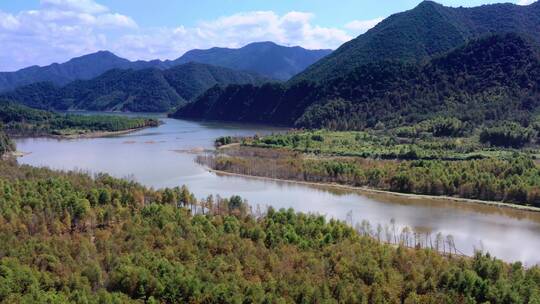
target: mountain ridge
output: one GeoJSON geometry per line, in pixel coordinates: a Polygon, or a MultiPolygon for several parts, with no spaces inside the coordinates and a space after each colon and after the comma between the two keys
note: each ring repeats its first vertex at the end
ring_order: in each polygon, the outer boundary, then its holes
{"type": "Polygon", "coordinates": [[[325,81],[337,75],[342,75],[363,64],[381,60],[394,60],[420,62],[434,56],[442,54],[471,40],[498,33],[500,34],[512,32],[529,35],[539,42],[540,22],[540,6],[537,2],[524,6],[507,3],[503,4],[492,4],[475,7],[447,7],[432,1],[423,1],[416,7],[410,10],[392,15],[365,33],[339,47],[331,54],[320,60],[291,79],[292,83],[307,79],[321,81],[325,81]]]}
{"type": "Polygon", "coordinates": [[[131,69],[112,69],[95,78],[88,80],[77,80],[61,87],[57,86],[50,82],[40,82],[17,88],[0,96],[7,99],[35,108],[50,110],[91,110],[100,111],[105,110],[143,112],[167,112],[173,108],[186,103],[209,88],[216,85],[241,84],[259,84],[269,80],[254,73],[243,72],[199,63],[188,63],[165,70],[151,68],[135,70],[131,69]]]}
{"type": "Polygon", "coordinates": [[[309,52],[299,46],[285,47],[269,41],[251,43],[241,48],[236,49],[216,47],[204,50],[197,49],[189,51],[179,58],[173,61],[176,63],[186,63],[190,61],[209,64],[242,70],[255,72],[279,80],[287,80],[321,58],[331,53],[331,50],[309,50],[309,52]]]}
{"type": "Polygon", "coordinates": [[[236,70],[258,73],[265,77],[284,80],[299,72],[317,60],[331,52],[330,50],[310,50],[299,47],[288,47],[278,45],[272,42],[272,48],[275,55],[267,60],[272,60],[272,64],[266,64],[261,68],[256,68],[261,62],[260,58],[255,58],[266,50],[271,42],[255,42],[238,49],[226,48],[214,48],[206,50],[193,50],[174,60],[161,60],[157,59],[148,61],[143,60],[131,61],[118,56],[108,50],[103,50],[73,58],[63,63],[55,63],[45,66],[31,66],[12,72],[0,72],[0,92],[11,90],[17,87],[39,82],[48,81],[61,86],[77,80],[88,80],[96,77],[112,69],[132,69],[137,70],[149,68],[155,68],[163,70],[182,64],[193,62],[216,65],[236,70]],[[225,62],[216,62],[216,58],[225,58],[225,62]],[[241,62],[250,63],[246,65],[241,62]]]}
{"type": "Polygon", "coordinates": [[[58,85],[64,85],[72,81],[80,79],[83,80],[89,79],[99,75],[111,69],[118,68],[127,68],[131,62],[126,59],[124,59],[108,51],[99,51],[94,53],[73,58],[66,62],[62,63],[54,63],[43,67],[35,65],[12,72],[0,72],[0,91],[5,91],[19,86],[31,84],[36,82],[49,81],[58,85]]]}
{"type": "MultiPolygon", "coordinates": [[[[468,105],[477,107],[479,117],[483,117],[489,113],[494,117],[509,117],[497,112],[476,103],[481,100],[495,101],[497,111],[504,109],[526,124],[533,114],[510,108],[496,99],[507,99],[509,104],[521,107],[521,101],[534,106],[530,99],[536,98],[537,92],[528,87],[523,87],[523,92],[514,89],[520,84],[505,78],[499,79],[493,78],[499,73],[508,77],[503,71],[523,69],[517,61],[511,60],[513,55],[524,55],[515,45],[537,49],[540,42],[540,6],[538,2],[525,6],[510,4],[494,4],[468,8],[461,7],[457,8],[447,7],[432,1],[424,1],[412,10],[392,15],[364,34],[344,44],[335,51],[283,84],[272,84],[256,87],[247,85],[213,89],[203,94],[194,102],[178,110],[173,116],[182,118],[245,121],[315,128],[327,126],[335,128],[355,128],[372,127],[386,118],[395,122],[397,118],[391,112],[402,113],[405,118],[411,121],[415,120],[414,115],[402,112],[396,103],[426,116],[426,109],[440,111],[431,106],[451,106],[432,96],[445,100],[444,91],[457,100],[457,106],[468,105]],[[516,51],[511,55],[499,60],[510,60],[507,66],[500,62],[493,62],[493,66],[486,65],[486,74],[481,77],[475,65],[482,62],[472,54],[462,57],[476,73],[471,75],[468,70],[462,71],[463,75],[479,83],[484,83],[484,77],[498,85],[486,86],[489,90],[481,94],[464,85],[459,88],[432,75],[431,82],[421,77],[415,79],[413,72],[431,74],[421,68],[435,60],[468,45],[481,45],[482,41],[487,48],[498,51],[486,55],[498,57],[505,52],[500,45],[516,51]],[[423,84],[425,90],[418,89],[414,80],[423,84]],[[504,94],[499,96],[490,90],[501,90],[504,94]],[[362,111],[372,114],[370,117],[363,115],[362,111]],[[341,122],[336,119],[336,115],[342,115],[341,122]]],[[[437,71],[448,77],[452,69],[440,67],[437,71]]],[[[522,58],[527,62],[538,62],[536,55],[522,58]]],[[[520,74],[525,79],[530,79],[520,74]]]]}
{"type": "Polygon", "coordinates": [[[537,43],[522,35],[514,34],[501,34],[475,40],[422,64],[418,63],[393,61],[381,61],[357,67],[354,71],[322,83],[303,81],[290,84],[266,84],[259,87],[247,85],[235,85],[224,88],[213,88],[174,113],[172,117],[283,124],[298,127],[317,128],[360,129],[374,126],[380,122],[397,125],[420,121],[438,113],[452,114],[476,123],[511,117],[527,123],[532,118],[533,110],[529,112],[523,109],[536,109],[540,106],[535,100],[540,100],[540,63],[537,43]]]}

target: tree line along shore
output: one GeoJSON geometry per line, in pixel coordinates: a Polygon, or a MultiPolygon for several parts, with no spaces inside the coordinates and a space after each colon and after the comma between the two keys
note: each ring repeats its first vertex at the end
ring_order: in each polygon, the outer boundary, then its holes
{"type": "Polygon", "coordinates": [[[216,170],[241,174],[281,179],[320,183],[330,183],[356,187],[363,187],[401,193],[454,197],[485,201],[500,202],[528,207],[540,207],[540,171],[536,159],[538,154],[537,145],[533,143],[517,148],[500,146],[482,141],[482,131],[477,131],[476,135],[444,136],[422,133],[409,137],[402,134],[400,129],[387,130],[349,131],[344,132],[327,130],[309,131],[300,130],[260,137],[232,138],[218,138],[215,145],[228,147],[198,157],[198,161],[216,170]]]}
{"type": "Polygon", "coordinates": [[[154,127],[160,124],[158,119],[139,117],[130,117],[115,115],[85,115],[79,114],[59,113],[31,108],[16,103],[4,101],[0,101],[0,121],[5,132],[12,137],[27,137],[46,136],[63,138],[96,137],[121,134],[146,127],[154,127]]]}

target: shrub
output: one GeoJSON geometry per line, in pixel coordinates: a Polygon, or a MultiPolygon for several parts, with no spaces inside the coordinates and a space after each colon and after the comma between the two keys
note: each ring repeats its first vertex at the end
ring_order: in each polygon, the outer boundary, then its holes
{"type": "Polygon", "coordinates": [[[448,137],[452,136],[453,137],[462,135],[464,130],[464,124],[459,119],[452,117],[444,118],[446,117],[438,117],[429,121],[429,130],[434,136],[439,137],[444,137],[442,136],[448,137]]]}
{"type": "Polygon", "coordinates": [[[518,124],[514,122],[506,122],[498,126],[487,128],[482,131],[480,135],[480,141],[483,143],[488,143],[495,146],[510,147],[518,148],[523,146],[531,141],[534,135],[534,131],[529,128],[525,128],[518,124]]]}

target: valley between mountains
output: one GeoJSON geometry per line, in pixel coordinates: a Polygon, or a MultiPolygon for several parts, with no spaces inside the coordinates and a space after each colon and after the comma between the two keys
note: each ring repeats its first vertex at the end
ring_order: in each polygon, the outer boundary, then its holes
{"type": "MultiPolygon", "coordinates": [[[[334,50],[286,46],[269,41],[256,41],[237,48],[218,47],[189,50],[175,59],[127,60],[104,49],[63,62],[0,73],[0,303],[502,303],[540,303],[540,35],[540,2],[519,5],[507,3],[452,7],[430,1],[420,1],[414,8],[393,14],[334,50]]],[[[89,13],[118,18],[111,9],[93,0],[79,2],[48,0],[40,3],[45,9],[62,5],[66,13],[47,17],[83,18],[88,22],[104,22],[89,13]],[[68,10],[81,10],[80,14],[68,14],[68,10]]],[[[4,26],[15,27],[23,12],[0,21],[0,42],[4,26]]],[[[338,33],[306,25],[301,30],[322,34],[338,33]]],[[[237,26],[234,34],[248,35],[243,26],[237,26]]],[[[258,23],[242,12],[234,17],[258,23]]],[[[290,4],[268,3],[273,10],[290,4]]],[[[348,4],[351,11],[369,4],[348,4]]],[[[232,19],[222,17],[219,24],[234,23],[232,19]]]]}

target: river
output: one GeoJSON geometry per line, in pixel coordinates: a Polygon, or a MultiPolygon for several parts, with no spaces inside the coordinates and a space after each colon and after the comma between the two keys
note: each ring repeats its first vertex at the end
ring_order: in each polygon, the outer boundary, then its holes
{"type": "Polygon", "coordinates": [[[164,124],[156,128],[145,129],[132,133],[116,137],[64,140],[48,138],[25,138],[16,140],[18,150],[29,154],[18,159],[20,163],[66,170],[78,169],[92,173],[105,172],[117,177],[128,177],[153,188],[170,187],[186,184],[197,197],[202,198],[211,194],[226,197],[236,194],[246,199],[254,206],[282,208],[293,208],[298,211],[323,214],[329,217],[358,223],[367,219],[373,228],[378,224],[388,227],[392,221],[398,231],[405,226],[424,233],[451,235],[458,250],[470,256],[477,249],[482,249],[505,261],[520,261],[529,266],[540,263],[540,213],[477,204],[425,199],[399,197],[382,194],[366,194],[361,192],[240,177],[220,176],[210,172],[194,162],[195,154],[188,150],[204,148],[211,149],[214,139],[220,136],[242,136],[283,131],[278,128],[211,122],[198,122],[161,118],[164,124]]]}

